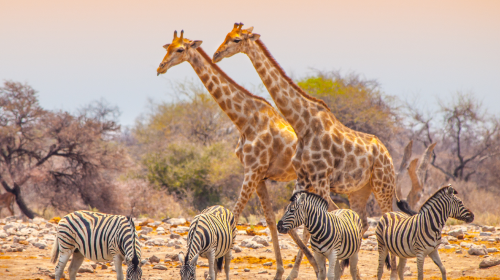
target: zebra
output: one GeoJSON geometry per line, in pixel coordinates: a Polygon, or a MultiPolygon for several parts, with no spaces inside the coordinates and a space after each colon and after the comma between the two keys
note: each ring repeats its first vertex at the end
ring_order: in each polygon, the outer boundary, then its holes
{"type": "Polygon", "coordinates": [[[344,268],[350,265],[350,271],[352,279],[356,280],[358,272],[357,267],[358,257],[358,253],[360,249],[362,237],[362,223],[357,213],[349,209],[339,209],[328,213],[328,202],[319,195],[305,191],[301,191],[293,194],[283,216],[277,225],[279,233],[286,234],[290,230],[304,224],[305,228],[311,233],[311,245],[319,270],[318,279],[322,280],[326,278],[326,266],[325,268],[326,257],[329,261],[328,279],[339,279],[343,272],[344,268]],[[338,260],[342,260],[340,265],[338,260]]]}
{"type": "MultiPolygon", "coordinates": [[[[446,279],[446,271],[440,259],[438,251],[438,247],[441,242],[441,231],[449,216],[450,217],[470,223],[474,220],[474,214],[464,206],[463,202],[456,195],[457,191],[449,185],[440,189],[427,200],[421,207],[419,213],[412,216],[398,212],[390,212],[383,215],[380,220],[376,229],[376,233],[378,244],[379,259],[378,270],[378,279],[382,279],[384,259],[388,269],[395,265],[395,256],[399,256],[399,263],[397,267],[397,273],[400,279],[403,279],[403,271],[408,257],[409,258],[417,257],[418,279],[423,280],[423,271],[424,259],[428,255],[440,269],[442,275],[442,279],[446,279]],[[389,259],[389,251],[393,255],[392,263],[389,259]]],[[[392,267],[391,276],[391,280],[397,279],[396,271],[395,267],[392,267]]]]}
{"type": "Polygon", "coordinates": [[[232,212],[222,206],[212,206],[204,210],[194,218],[190,226],[187,242],[188,246],[186,256],[182,251],[178,256],[181,263],[181,267],[180,272],[182,280],[194,280],[196,276],[196,268],[198,257],[201,256],[208,259],[209,267],[209,273],[210,279],[215,280],[217,273],[221,271],[224,258],[225,264],[224,268],[226,275],[226,279],[229,279],[229,267],[231,259],[231,251],[237,232],[235,219],[232,212]],[[215,262],[217,265],[217,270],[215,270],[215,262]]]}
{"type": "Polygon", "coordinates": [[[59,261],[55,269],[55,280],[59,280],[63,274],[64,269],[71,255],[73,256],[69,269],[70,280],[74,280],[78,270],[85,258],[95,261],[109,261],[114,260],[118,280],[123,280],[122,263],[124,259],[127,265],[127,280],[141,280],[142,274],[141,250],[139,241],[136,235],[134,223],[131,218],[119,215],[112,215],[94,212],[84,211],[77,211],[64,216],[60,221],[57,228],[57,236],[53,246],[51,262],[55,264],[58,259],[59,261]]]}

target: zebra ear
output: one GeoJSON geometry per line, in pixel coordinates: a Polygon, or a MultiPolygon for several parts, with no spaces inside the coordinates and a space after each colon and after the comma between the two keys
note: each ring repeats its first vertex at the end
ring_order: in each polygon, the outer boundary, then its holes
{"type": "Polygon", "coordinates": [[[296,201],[297,203],[297,205],[301,205],[306,197],[306,193],[301,193],[303,194],[300,194],[296,201]]]}
{"type": "Polygon", "coordinates": [[[199,254],[196,254],[193,258],[190,263],[191,266],[195,266],[197,265],[197,261],[199,256],[199,254]]]}
{"type": "Polygon", "coordinates": [[[185,257],[184,258],[184,253],[182,251],[178,254],[178,258],[182,265],[184,265],[185,257]]]}
{"type": "Polygon", "coordinates": [[[451,187],[451,184],[449,184],[447,190],[448,194],[451,195],[458,193],[453,189],[455,188],[451,187]]]}

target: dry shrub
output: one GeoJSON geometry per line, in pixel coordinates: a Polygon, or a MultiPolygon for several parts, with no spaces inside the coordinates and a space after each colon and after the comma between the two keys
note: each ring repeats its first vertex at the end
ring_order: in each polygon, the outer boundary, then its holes
{"type": "Polygon", "coordinates": [[[451,185],[458,191],[457,196],[463,200],[465,206],[473,212],[475,216],[474,223],[482,225],[500,225],[500,205],[498,202],[499,197],[493,192],[479,188],[475,182],[461,182],[457,182],[451,185]]]}
{"type": "Polygon", "coordinates": [[[177,200],[175,196],[168,194],[168,192],[164,190],[159,190],[148,184],[145,180],[135,179],[131,179],[129,180],[118,183],[121,193],[124,194],[123,214],[134,216],[145,216],[157,219],[162,219],[174,217],[187,217],[195,214],[191,207],[177,200]]]}

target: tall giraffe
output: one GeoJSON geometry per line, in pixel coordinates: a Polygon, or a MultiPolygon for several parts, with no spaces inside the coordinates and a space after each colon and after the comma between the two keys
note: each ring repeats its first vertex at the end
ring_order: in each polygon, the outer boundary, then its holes
{"type": "Polygon", "coordinates": [[[291,162],[297,143],[297,138],[293,129],[265,99],[252,94],[235,82],[220,69],[200,47],[202,41],[193,41],[183,38],[183,30],[179,38],[176,31],[172,43],[163,47],[168,51],[157,70],[157,75],[166,73],[168,69],[185,61],[189,62],[209,92],[220,107],[228,116],[240,132],[240,138],[235,152],[244,167],[244,179],[238,200],[233,209],[236,221],[255,190],[256,190],[264,211],[267,223],[270,230],[277,264],[277,270],[275,279],[281,279],[284,270],[280,251],[275,217],[267,190],[265,180],[269,179],[277,181],[288,182],[296,178],[291,162]]]}
{"type": "MultiPolygon", "coordinates": [[[[260,39],[260,35],[252,32],[254,28],[242,29],[243,23],[235,25],[213,56],[213,61],[218,62],[237,53],[243,53],[248,56],[280,111],[293,128],[298,136],[298,144],[292,163],[298,177],[294,191],[308,190],[316,193],[324,198],[328,198],[331,191],[348,194],[351,208],[359,214],[363,225],[363,232],[368,229],[366,205],[372,191],[383,213],[392,211],[393,196],[395,188],[395,172],[391,157],[387,149],[376,136],[355,131],[343,125],[333,114],[329,109],[326,103],[307,94],[290,79],[268,50],[260,39]]],[[[290,278],[296,278],[301,257],[300,251],[290,278]]],[[[308,233],[304,230],[304,238],[309,238],[308,233]]]]}

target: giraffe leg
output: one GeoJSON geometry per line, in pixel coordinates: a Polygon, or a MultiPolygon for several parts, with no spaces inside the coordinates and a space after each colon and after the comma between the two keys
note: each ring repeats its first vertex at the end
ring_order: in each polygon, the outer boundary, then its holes
{"type": "Polygon", "coordinates": [[[260,180],[260,176],[258,176],[253,172],[249,171],[246,167],[245,169],[245,179],[242,185],[241,191],[237,201],[232,211],[235,218],[236,223],[238,223],[239,217],[251,196],[255,190],[260,180]],[[259,177],[256,181],[255,177],[259,177]],[[254,179],[251,178],[254,177],[254,179]]]}
{"type": "Polygon", "coordinates": [[[284,272],[284,270],[282,258],[279,245],[278,234],[276,224],[276,220],[275,215],[272,208],[272,204],[269,198],[265,181],[261,181],[257,187],[257,194],[259,198],[263,208],[267,224],[269,229],[271,233],[273,248],[275,254],[277,270],[274,279],[281,279],[284,272]]]}
{"type": "Polygon", "coordinates": [[[369,197],[371,193],[371,186],[369,182],[362,188],[356,191],[349,194],[349,202],[352,210],[356,212],[359,216],[361,220],[363,228],[362,229],[362,235],[366,232],[368,228],[367,216],[366,205],[369,197]]]}
{"type": "Polygon", "coordinates": [[[304,253],[315,272],[317,276],[319,272],[319,269],[316,261],[312,254],[307,247],[307,244],[311,236],[307,229],[304,228],[303,234],[303,238],[301,241],[296,232],[295,229],[290,230],[289,233],[290,236],[299,247],[299,251],[298,251],[294,265],[292,270],[286,280],[296,279],[298,276],[298,274],[303,255],[304,253]]]}

